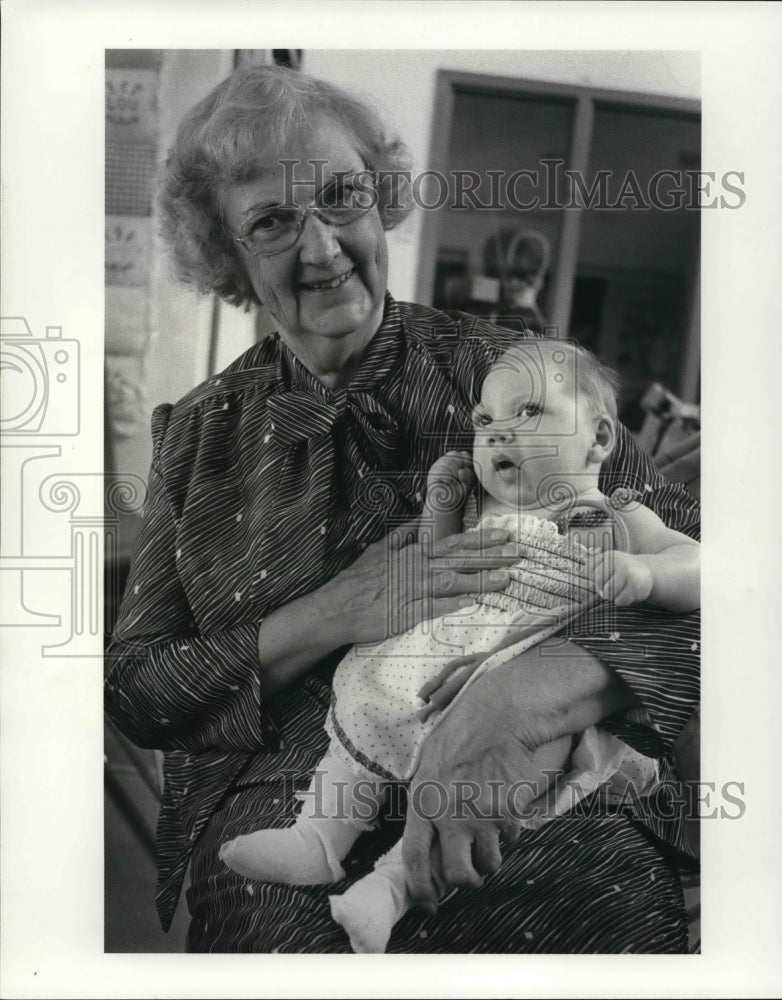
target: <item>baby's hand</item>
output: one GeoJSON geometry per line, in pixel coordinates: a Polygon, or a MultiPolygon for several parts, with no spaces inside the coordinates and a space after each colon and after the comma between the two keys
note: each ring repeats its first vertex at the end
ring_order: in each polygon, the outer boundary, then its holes
{"type": "Polygon", "coordinates": [[[424,722],[433,712],[441,710],[451,703],[467,681],[481,664],[482,660],[480,653],[455,658],[445,665],[435,677],[429,681],[418,691],[417,696],[427,704],[416,715],[424,722]]]}
{"type": "Polygon", "coordinates": [[[599,596],[612,601],[620,607],[644,601],[651,595],[654,582],[652,572],[646,563],[638,556],[616,550],[611,550],[590,557],[588,565],[599,596]]]}
{"type": "Polygon", "coordinates": [[[427,478],[427,505],[432,511],[443,512],[461,510],[474,486],[476,479],[471,454],[465,451],[450,451],[440,458],[432,465],[427,478]]]}

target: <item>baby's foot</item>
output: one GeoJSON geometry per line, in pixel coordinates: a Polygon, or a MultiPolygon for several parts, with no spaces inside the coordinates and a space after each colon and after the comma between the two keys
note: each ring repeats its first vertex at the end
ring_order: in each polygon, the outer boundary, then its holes
{"type": "Polygon", "coordinates": [[[407,892],[404,867],[401,861],[401,843],[399,843],[378,861],[375,870],[354,884],[342,895],[329,897],[332,916],[348,933],[353,950],[358,953],[384,953],[393,928],[410,907],[411,901],[407,892]]]}
{"type": "Polygon", "coordinates": [[[384,953],[396,918],[395,909],[383,893],[377,891],[376,886],[365,884],[374,880],[368,876],[355,884],[342,895],[333,895],[329,897],[332,918],[343,927],[348,934],[353,951],[357,953],[384,953]]]}
{"type": "Polygon", "coordinates": [[[300,885],[329,884],[344,878],[344,871],[330,844],[325,840],[310,826],[300,829],[297,825],[283,830],[271,829],[263,830],[240,836],[223,844],[219,852],[219,857],[226,865],[240,874],[261,881],[300,885]]]}

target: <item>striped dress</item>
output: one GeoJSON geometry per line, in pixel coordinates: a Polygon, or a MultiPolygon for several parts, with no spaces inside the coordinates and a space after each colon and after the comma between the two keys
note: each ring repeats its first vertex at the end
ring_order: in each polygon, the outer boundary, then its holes
{"type": "MultiPolygon", "coordinates": [[[[261,696],[256,634],[265,614],[329,580],[390,529],[420,512],[428,468],[446,450],[470,446],[470,412],[489,366],[519,336],[464,314],[448,314],[387,298],[384,320],[348,390],[329,391],[275,338],[262,342],[175,404],[158,407],[153,418],[154,451],[142,524],[117,628],[107,658],[106,711],[133,742],[165,750],[165,784],[158,827],[158,909],[164,928],[170,921],[189,865],[190,949],[194,951],[349,952],[346,934],[329,919],[328,887],[293,887],[252,882],[226,869],[216,856],[222,842],[249,830],[292,823],[296,797],[326,749],[325,718],[338,651],[267,703],[261,696]]],[[[680,824],[666,801],[676,787],[665,782],[660,797],[611,806],[590,797],[576,812],[523,835],[482,889],[450,895],[434,918],[409,913],[393,932],[389,952],[665,952],[686,950],[686,926],[676,865],[683,843],[680,824]]],[[[568,626],[567,636],[606,663],[632,687],[647,713],[648,725],[613,717],[602,725],[642,752],[657,757],[665,777],[672,743],[697,705],[699,686],[699,614],[680,616],[644,605],[621,609],[602,603],[568,626]]],[[[605,495],[621,487],[638,492],[667,524],[697,538],[699,510],[683,489],[662,480],[624,431],[599,483],[605,495]]],[[[362,837],[346,865],[349,878],[359,877],[399,834],[403,805],[392,800],[382,830],[362,837]]]]}

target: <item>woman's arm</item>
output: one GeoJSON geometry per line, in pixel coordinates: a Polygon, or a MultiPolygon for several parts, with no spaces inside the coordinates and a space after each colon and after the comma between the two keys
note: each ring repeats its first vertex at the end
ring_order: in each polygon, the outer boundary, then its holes
{"type": "Polygon", "coordinates": [[[147,496],[135,553],[112,643],[106,654],[105,708],[115,723],[136,745],[169,750],[199,751],[219,747],[228,750],[260,749],[264,744],[259,705],[260,669],[257,654],[257,623],[249,623],[201,636],[177,570],[175,523],[159,468],[154,464],[149,475],[147,496]]]}
{"type": "MultiPolygon", "coordinates": [[[[464,780],[473,781],[485,797],[494,781],[507,782],[528,768],[531,748],[598,722],[632,704],[642,705],[663,743],[672,744],[698,705],[700,613],[678,615],[644,604],[621,609],[611,602],[602,602],[569,624],[562,638],[553,638],[475,681],[426,741],[412,791],[427,781],[443,788],[451,798],[464,780]]],[[[412,873],[414,898],[432,910],[438,898],[431,871],[446,871],[445,884],[475,884],[476,872],[469,859],[489,857],[500,833],[513,837],[514,829],[510,814],[455,820],[450,808],[436,824],[411,808],[405,833],[404,852],[412,873]]],[[[699,537],[699,505],[681,486],[664,481],[647,457],[639,452],[626,429],[620,426],[612,462],[601,474],[600,490],[609,497],[618,488],[638,493],[665,524],[691,538],[699,537]]],[[[473,362],[464,371],[478,371],[473,362]]]]}
{"type": "Polygon", "coordinates": [[[432,913],[445,886],[477,886],[496,866],[489,860],[498,857],[500,836],[511,843],[519,835],[518,813],[536,793],[522,782],[534,779],[532,758],[537,748],[558,738],[576,733],[637,702],[631,689],[596,658],[554,638],[479,677],[455,704],[425,741],[417,770],[411,783],[403,848],[412,899],[432,913]]]}
{"type": "Polygon", "coordinates": [[[411,543],[409,532],[401,530],[368,548],[356,562],[320,588],[250,622],[204,634],[200,633],[177,569],[175,521],[160,469],[155,463],[149,477],[147,500],[133,563],[113,641],[107,653],[106,710],[122,731],[138,745],[168,750],[256,750],[265,747],[262,709],[268,698],[309,671],[322,657],[347,644],[372,641],[407,629],[421,619],[447,613],[471,603],[467,595],[479,589],[496,590],[508,584],[504,568],[518,558],[515,547],[502,546],[508,537],[451,536],[435,544],[411,543]]]}
{"type": "MultiPolygon", "coordinates": [[[[630,687],[653,721],[654,727],[668,746],[676,739],[700,701],[700,612],[676,613],[647,604],[622,607],[604,601],[584,613],[566,627],[564,637],[599,659],[630,687]]],[[[681,485],[672,483],[663,478],[648,457],[638,449],[626,428],[619,424],[615,449],[608,466],[601,471],[600,490],[609,498],[616,489],[629,490],[640,496],[643,505],[655,513],[666,527],[691,539],[698,540],[700,531],[700,505],[681,485]]]]}
{"type": "Polygon", "coordinates": [[[699,656],[697,639],[698,614],[679,616],[646,605],[622,609],[605,605],[605,617],[583,622],[581,645],[555,637],[483,675],[470,686],[424,742],[418,769],[412,781],[403,846],[413,900],[432,913],[444,888],[450,885],[474,886],[495,868],[483,860],[496,858],[501,836],[510,842],[519,834],[513,810],[525,806],[524,789],[509,802],[503,797],[516,782],[534,777],[531,760],[534,749],[562,736],[577,733],[629,707],[643,705],[653,721],[657,737],[670,748],[698,704],[699,656]],[[468,794],[475,794],[477,809],[458,807],[468,794]]]}
{"type": "Polygon", "coordinates": [[[324,656],[338,648],[362,642],[374,642],[405,631],[421,621],[451,613],[472,603],[476,590],[499,590],[508,584],[509,576],[505,568],[518,559],[518,547],[507,543],[508,532],[453,534],[438,540],[413,541],[417,532],[400,528],[366,549],[360,558],[320,588],[277,609],[266,617],[258,632],[258,656],[262,665],[261,692],[267,698],[300,677],[324,656]]]}

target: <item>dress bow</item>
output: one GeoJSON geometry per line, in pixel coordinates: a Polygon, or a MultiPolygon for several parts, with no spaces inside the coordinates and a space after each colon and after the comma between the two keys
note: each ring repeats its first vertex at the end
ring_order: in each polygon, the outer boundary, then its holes
{"type": "Polygon", "coordinates": [[[284,449],[320,437],[329,433],[338,415],[337,406],[309,392],[299,389],[274,393],[267,401],[267,411],[271,419],[274,442],[284,449]]]}
{"type": "Polygon", "coordinates": [[[267,401],[267,408],[273,427],[273,439],[281,448],[287,448],[328,435],[339,418],[344,414],[349,426],[348,435],[352,430],[365,460],[370,467],[379,463],[383,467],[390,465],[394,459],[397,443],[398,426],[396,421],[380,402],[370,393],[363,391],[340,390],[330,393],[330,400],[306,390],[296,388],[272,394],[267,401]]]}

